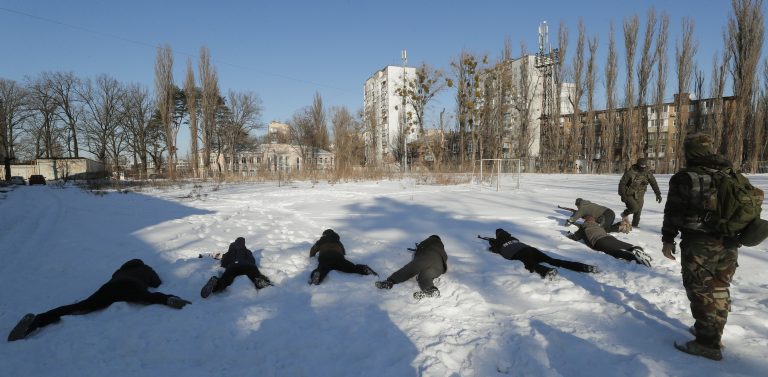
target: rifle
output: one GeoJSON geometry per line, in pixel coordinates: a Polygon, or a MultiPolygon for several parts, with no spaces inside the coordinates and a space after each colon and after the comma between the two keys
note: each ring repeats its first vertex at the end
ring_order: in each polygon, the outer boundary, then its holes
{"type": "Polygon", "coordinates": [[[486,237],[478,235],[477,234],[477,238],[484,240],[489,241],[493,239],[495,238],[490,237],[486,237]]]}
{"type": "Polygon", "coordinates": [[[575,213],[579,210],[576,209],[570,208],[569,207],[565,207],[558,205],[557,208],[567,210],[572,212],[575,213]]]}

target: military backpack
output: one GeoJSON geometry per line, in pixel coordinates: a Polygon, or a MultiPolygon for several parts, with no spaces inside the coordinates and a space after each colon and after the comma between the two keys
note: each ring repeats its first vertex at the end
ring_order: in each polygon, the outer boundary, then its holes
{"type": "MultiPolygon", "coordinates": [[[[764,197],[763,191],[753,186],[744,175],[730,168],[718,170],[705,167],[695,167],[684,171],[691,179],[689,198],[689,205],[690,213],[686,218],[684,228],[719,234],[726,237],[739,237],[744,230],[755,221],[764,222],[760,218],[761,208],[764,197]]],[[[761,239],[766,239],[767,233],[761,239]]],[[[750,238],[756,238],[752,234],[750,238]]]]}

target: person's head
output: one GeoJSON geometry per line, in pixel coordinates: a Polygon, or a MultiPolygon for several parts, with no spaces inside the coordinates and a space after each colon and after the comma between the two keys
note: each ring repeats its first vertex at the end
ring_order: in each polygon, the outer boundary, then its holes
{"type": "Polygon", "coordinates": [[[584,217],[585,224],[586,223],[591,223],[596,222],[595,217],[591,215],[588,215],[584,217]]]}
{"type": "Polygon", "coordinates": [[[643,171],[647,170],[648,166],[647,165],[647,159],[645,158],[639,158],[636,163],[637,168],[641,171],[643,171]]]}
{"type": "Polygon", "coordinates": [[[496,239],[502,243],[508,242],[509,241],[513,239],[513,238],[510,233],[501,228],[499,228],[495,230],[496,239]]]}
{"type": "Polygon", "coordinates": [[[340,240],[340,236],[333,230],[331,229],[327,229],[323,231],[322,236],[333,240],[338,241],[340,240]]]}
{"type": "Polygon", "coordinates": [[[686,159],[690,160],[691,159],[709,156],[714,154],[713,143],[712,137],[709,134],[698,132],[696,133],[688,134],[684,141],[684,151],[686,159]]]}
{"type": "Polygon", "coordinates": [[[575,200],[575,204],[577,207],[581,205],[582,201],[582,198],[578,198],[575,200]]]}

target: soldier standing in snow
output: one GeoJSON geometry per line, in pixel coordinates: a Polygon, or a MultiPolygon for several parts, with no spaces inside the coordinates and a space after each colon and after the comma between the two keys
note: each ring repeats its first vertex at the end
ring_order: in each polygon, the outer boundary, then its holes
{"type": "Polygon", "coordinates": [[[687,136],[684,142],[684,151],[686,159],[686,167],[670,178],[668,197],[664,212],[662,231],[663,253],[665,257],[675,260],[675,237],[681,232],[682,280],[688,297],[695,324],[690,330],[697,338],[682,345],[674,344],[681,351],[715,360],[722,360],[721,343],[722,334],[731,306],[729,286],[737,267],[739,241],[715,231],[708,231],[707,218],[701,211],[706,205],[705,200],[707,196],[700,187],[699,182],[693,182],[690,172],[720,171],[731,167],[731,162],[721,156],[714,153],[711,136],[701,133],[694,133],[687,136]]]}
{"type": "Polygon", "coordinates": [[[653,174],[647,169],[647,162],[645,158],[639,158],[636,163],[625,172],[620,180],[618,187],[618,194],[627,207],[622,213],[622,224],[628,230],[639,225],[640,218],[644,203],[644,196],[649,182],[656,196],[656,202],[661,203],[662,199],[660,191],[656,180],[653,174]],[[628,217],[631,213],[633,216],[630,228],[628,217]]]}
{"type": "Polygon", "coordinates": [[[122,265],[118,270],[113,273],[112,278],[88,298],[74,304],[61,306],[41,314],[26,314],[12,330],[8,337],[8,341],[14,341],[24,338],[37,329],[59,321],[62,316],[88,313],[106,308],[115,302],[121,301],[144,304],[160,304],[180,309],[190,302],[173,295],[169,295],[158,292],[149,292],[148,287],[156,288],[161,284],[161,280],[155,271],[139,259],[133,259],[122,265]]]}
{"type": "Polygon", "coordinates": [[[433,282],[435,278],[447,272],[447,261],[448,257],[443,244],[439,236],[432,235],[416,245],[412,260],[385,280],[376,282],[376,287],[380,289],[390,289],[395,285],[406,281],[415,276],[416,276],[420,290],[413,294],[414,298],[419,299],[426,297],[439,297],[440,293],[438,289],[433,282]]]}
{"type": "Polygon", "coordinates": [[[238,237],[234,242],[230,244],[227,252],[222,257],[220,266],[226,269],[220,277],[212,276],[207,282],[201,290],[201,297],[206,298],[213,292],[219,292],[231,285],[236,277],[241,275],[245,275],[253,282],[256,289],[261,289],[266,287],[272,285],[269,279],[261,273],[256,265],[253,253],[247,248],[243,237],[238,237]]]}
{"type": "Polygon", "coordinates": [[[622,241],[608,234],[604,228],[591,216],[586,216],[584,223],[579,225],[579,230],[575,233],[567,237],[573,240],[578,241],[583,239],[588,246],[595,250],[603,252],[618,259],[622,259],[634,262],[650,267],[652,259],[642,248],[622,241]]]}
{"type": "Polygon", "coordinates": [[[495,230],[496,238],[487,238],[490,244],[489,251],[499,254],[506,259],[511,260],[518,260],[522,262],[527,270],[532,273],[536,272],[543,278],[553,279],[558,274],[557,269],[543,265],[545,263],[556,267],[560,267],[579,272],[595,273],[599,271],[596,266],[588,265],[583,263],[557,259],[549,256],[536,248],[521,242],[503,229],[500,228],[495,230]]]}
{"type": "Polygon", "coordinates": [[[310,258],[318,255],[319,266],[310,274],[309,284],[314,285],[319,285],[331,270],[336,270],[348,273],[356,273],[362,275],[379,275],[368,266],[363,264],[355,264],[345,259],[345,250],[343,245],[340,241],[340,237],[333,229],[326,229],[322,234],[321,238],[312,246],[309,254],[310,258]]]}
{"type": "Polygon", "coordinates": [[[613,224],[615,217],[615,212],[609,208],[600,205],[578,197],[575,202],[577,209],[570,218],[566,220],[565,225],[568,226],[574,223],[579,219],[584,218],[587,216],[592,216],[599,225],[607,232],[614,232],[618,230],[618,224],[613,224]]]}

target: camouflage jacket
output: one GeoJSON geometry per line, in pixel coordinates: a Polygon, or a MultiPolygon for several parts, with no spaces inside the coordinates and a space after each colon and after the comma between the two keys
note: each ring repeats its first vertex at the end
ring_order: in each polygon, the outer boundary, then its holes
{"type": "Polygon", "coordinates": [[[640,171],[636,164],[625,172],[620,181],[618,187],[618,193],[622,199],[629,198],[637,199],[643,196],[647,189],[647,185],[650,184],[654,192],[657,196],[661,196],[661,194],[656,179],[650,171],[640,171]]]}
{"type": "Polygon", "coordinates": [[[693,168],[697,166],[702,166],[719,169],[729,167],[730,163],[724,157],[717,155],[713,155],[694,160],[689,160],[687,163],[688,167],[681,170],[670,178],[668,195],[664,211],[664,216],[662,228],[662,242],[673,242],[678,233],[682,233],[683,237],[691,237],[704,238],[718,240],[722,239],[722,235],[700,231],[696,231],[689,229],[685,226],[687,219],[691,218],[697,206],[691,203],[691,179],[687,172],[689,168],[693,168]]]}

